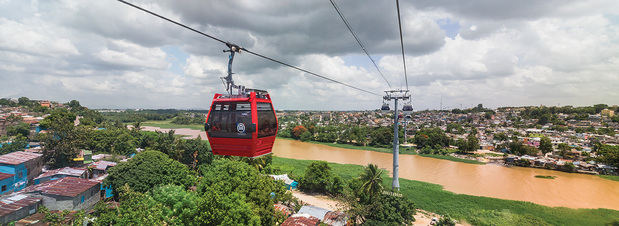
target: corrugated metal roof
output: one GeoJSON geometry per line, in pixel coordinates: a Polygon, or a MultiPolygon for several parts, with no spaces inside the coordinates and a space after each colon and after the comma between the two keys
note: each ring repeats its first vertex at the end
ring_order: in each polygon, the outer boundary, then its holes
{"type": "Polygon", "coordinates": [[[317,218],[322,220],[325,216],[330,210],[329,210],[314,206],[310,206],[306,205],[307,206],[302,206],[301,209],[296,213],[299,214],[309,214],[309,215],[317,218]]]}
{"type": "Polygon", "coordinates": [[[78,168],[65,167],[63,168],[57,169],[48,171],[42,174],[35,178],[36,179],[53,176],[54,175],[67,175],[71,176],[78,177],[82,176],[87,170],[78,168]]]}
{"type": "Polygon", "coordinates": [[[25,194],[17,193],[19,194],[14,194],[9,196],[3,197],[0,201],[0,216],[4,216],[16,211],[24,207],[26,207],[41,201],[41,198],[33,197],[25,194]]]}
{"type": "Polygon", "coordinates": [[[42,156],[42,154],[28,152],[20,151],[16,151],[18,152],[14,152],[3,155],[0,156],[0,163],[12,165],[17,165],[31,160],[42,156]]]}
{"type": "Polygon", "coordinates": [[[112,167],[117,165],[117,163],[116,162],[106,161],[100,161],[92,163],[91,164],[90,166],[92,166],[96,169],[99,170],[105,170],[109,167],[112,167]]]}
{"type": "Polygon", "coordinates": [[[320,221],[321,220],[317,218],[306,214],[294,214],[285,220],[282,224],[282,226],[314,226],[319,225],[320,221]]]}
{"type": "Polygon", "coordinates": [[[100,182],[92,180],[80,178],[70,177],[67,177],[56,180],[49,181],[44,183],[27,187],[22,191],[27,192],[39,192],[43,194],[50,194],[63,196],[70,197],[74,197],[87,190],[95,186],[99,186],[100,182]]]}
{"type": "Polygon", "coordinates": [[[10,178],[14,176],[14,174],[1,173],[0,171],[0,181],[3,180],[8,179],[6,178],[10,178]]]}

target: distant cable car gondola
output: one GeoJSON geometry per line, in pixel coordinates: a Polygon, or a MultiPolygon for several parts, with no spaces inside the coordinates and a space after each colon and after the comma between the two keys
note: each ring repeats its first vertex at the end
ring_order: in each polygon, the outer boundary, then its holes
{"type": "Polygon", "coordinates": [[[278,123],[271,100],[270,95],[264,90],[247,89],[243,86],[236,86],[232,79],[232,72],[231,68],[235,52],[239,52],[240,48],[237,45],[227,44],[230,49],[225,52],[230,52],[228,68],[228,76],[224,77],[228,94],[215,94],[205,124],[205,130],[214,155],[224,155],[248,157],[255,157],[267,154],[271,152],[278,128],[278,123]],[[232,89],[238,89],[238,94],[232,94],[232,89]]]}
{"type": "Polygon", "coordinates": [[[410,104],[406,104],[402,107],[404,108],[402,109],[405,114],[411,114],[413,112],[413,108],[411,104],[409,103],[410,104]]]}

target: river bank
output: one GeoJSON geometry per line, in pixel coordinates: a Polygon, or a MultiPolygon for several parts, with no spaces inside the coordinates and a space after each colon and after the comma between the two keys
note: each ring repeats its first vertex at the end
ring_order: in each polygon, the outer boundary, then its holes
{"type": "MultiPolygon", "coordinates": [[[[522,201],[527,201],[542,205],[554,207],[585,208],[605,208],[619,210],[619,183],[592,175],[568,173],[543,169],[516,167],[507,167],[495,164],[477,165],[412,155],[400,155],[400,178],[427,182],[440,185],[446,190],[454,193],[522,201]],[[535,175],[543,175],[554,176],[556,179],[551,180],[536,178],[535,175]]],[[[392,166],[392,155],[388,153],[347,149],[290,140],[276,139],[273,149],[274,156],[303,160],[321,160],[334,163],[364,165],[371,163],[391,172],[392,166]]]]}
{"type": "MultiPolygon", "coordinates": [[[[525,224],[581,225],[602,225],[615,221],[619,221],[619,211],[607,209],[575,209],[560,207],[549,207],[527,202],[459,194],[444,190],[440,185],[405,179],[400,179],[401,193],[414,201],[418,208],[442,215],[448,214],[453,217],[477,225],[521,225],[525,224]]],[[[312,161],[308,160],[299,160],[277,157],[273,157],[273,165],[292,175],[303,175],[306,168],[312,161]]],[[[344,179],[348,180],[357,177],[363,170],[363,166],[346,164],[328,163],[334,172],[344,179]]],[[[383,179],[384,187],[389,188],[391,180],[386,174],[383,179]]]]}
{"type": "MultiPolygon", "coordinates": [[[[424,154],[418,154],[412,147],[401,145],[400,148],[399,154],[404,155],[417,155],[425,157],[447,160],[456,162],[460,162],[474,164],[478,164],[482,165],[487,163],[476,160],[463,158],[455,156],[449,155],[424,154]]],[[[393,153],[393,150],[390,148],[386,148],[366,146],[358,146],[349,144],[331,143],[315,141],[302,141],[291,138],[281,137],[277,137],[277,139],[292,140],[307,143],[317,144],[324,145],[332,147],[350,149],[356,150],[371,151],[385,153],[393,153]]]]}

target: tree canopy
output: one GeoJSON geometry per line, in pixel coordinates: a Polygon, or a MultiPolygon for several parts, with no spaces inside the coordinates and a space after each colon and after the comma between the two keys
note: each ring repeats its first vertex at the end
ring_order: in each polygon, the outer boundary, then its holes
{"type": "Polygon", "coordinates": [[[341,193],[343,189],[343,184],[340,178],[331,171],[331,169],[325,161],[313,161],[307,168],[304,175],[300,180],[299,188],[304,191],[324,193],[334,195],[341,193]]]}
{"type": "Polygon", "coordinates": [[[145,192],[159,185],[171,184],[180,185],[186,188],[194,184],[194,179],[187,166],[170,158],[164,153],[157,151],[145,151],[138,154],[126,162],[122,162],[116,166],[110,169],[109,175],[104,182],[111,185],[115,190],[126,184],[133,190],[139,192],[145,192]]]}
{"type": "Polygon", "coordinates": [[[205,198],[204,202],[200,204],[199,219],[205,224],[217,225],[226,223],[239,224],[255,224],[270,225],[274,224],[272,217],[274,213],[273,203],[280,201],[287,201],[292,198],[291,194],[286,192],[283,182],[273,180],[265,175],[260,174],[257,169],[244,162],[222,159],[213,161],[212,165],[205,165],[201,166],[203,177],[197,189],[199,194],[205,198]],[[275,198],[271,198],[271,193],[275,194],[275,198]]]}

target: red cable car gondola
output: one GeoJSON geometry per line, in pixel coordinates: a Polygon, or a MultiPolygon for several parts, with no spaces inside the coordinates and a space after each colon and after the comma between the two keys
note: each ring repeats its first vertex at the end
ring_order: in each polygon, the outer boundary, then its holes
{"type": "Polygon", "coordinates": [[[277,119],[274,112],[269,94],[263,91],[256,90],[252,90],[246,96],[225,96],[221,94],[215,94],[210,110],[207,117],[206,132],[214,155],[225,155],[249,157],[254,157],[264,155],[270,153],[277,133],[278,128],[277,119]]]}
{"type": "Polygon", "coordinates": [[[236,45],[228,44],[230,54],[228,68],[228,76],[224,77],[228,94],[215,94],[205,124],[205,130],[214,155],[224,155],[248,157],[255,157],[264,155],[270,153],[274,143],[278,128],[278,123],[270,96],[266,91],[251,89],[247,89],[243,86],[236,86],[232,80],[232,76],[231,67],[235,52],[239,52],[240,48],[236,45]],[[232,94],[232,89],[238,89],[238,94],[232,94]]]}

